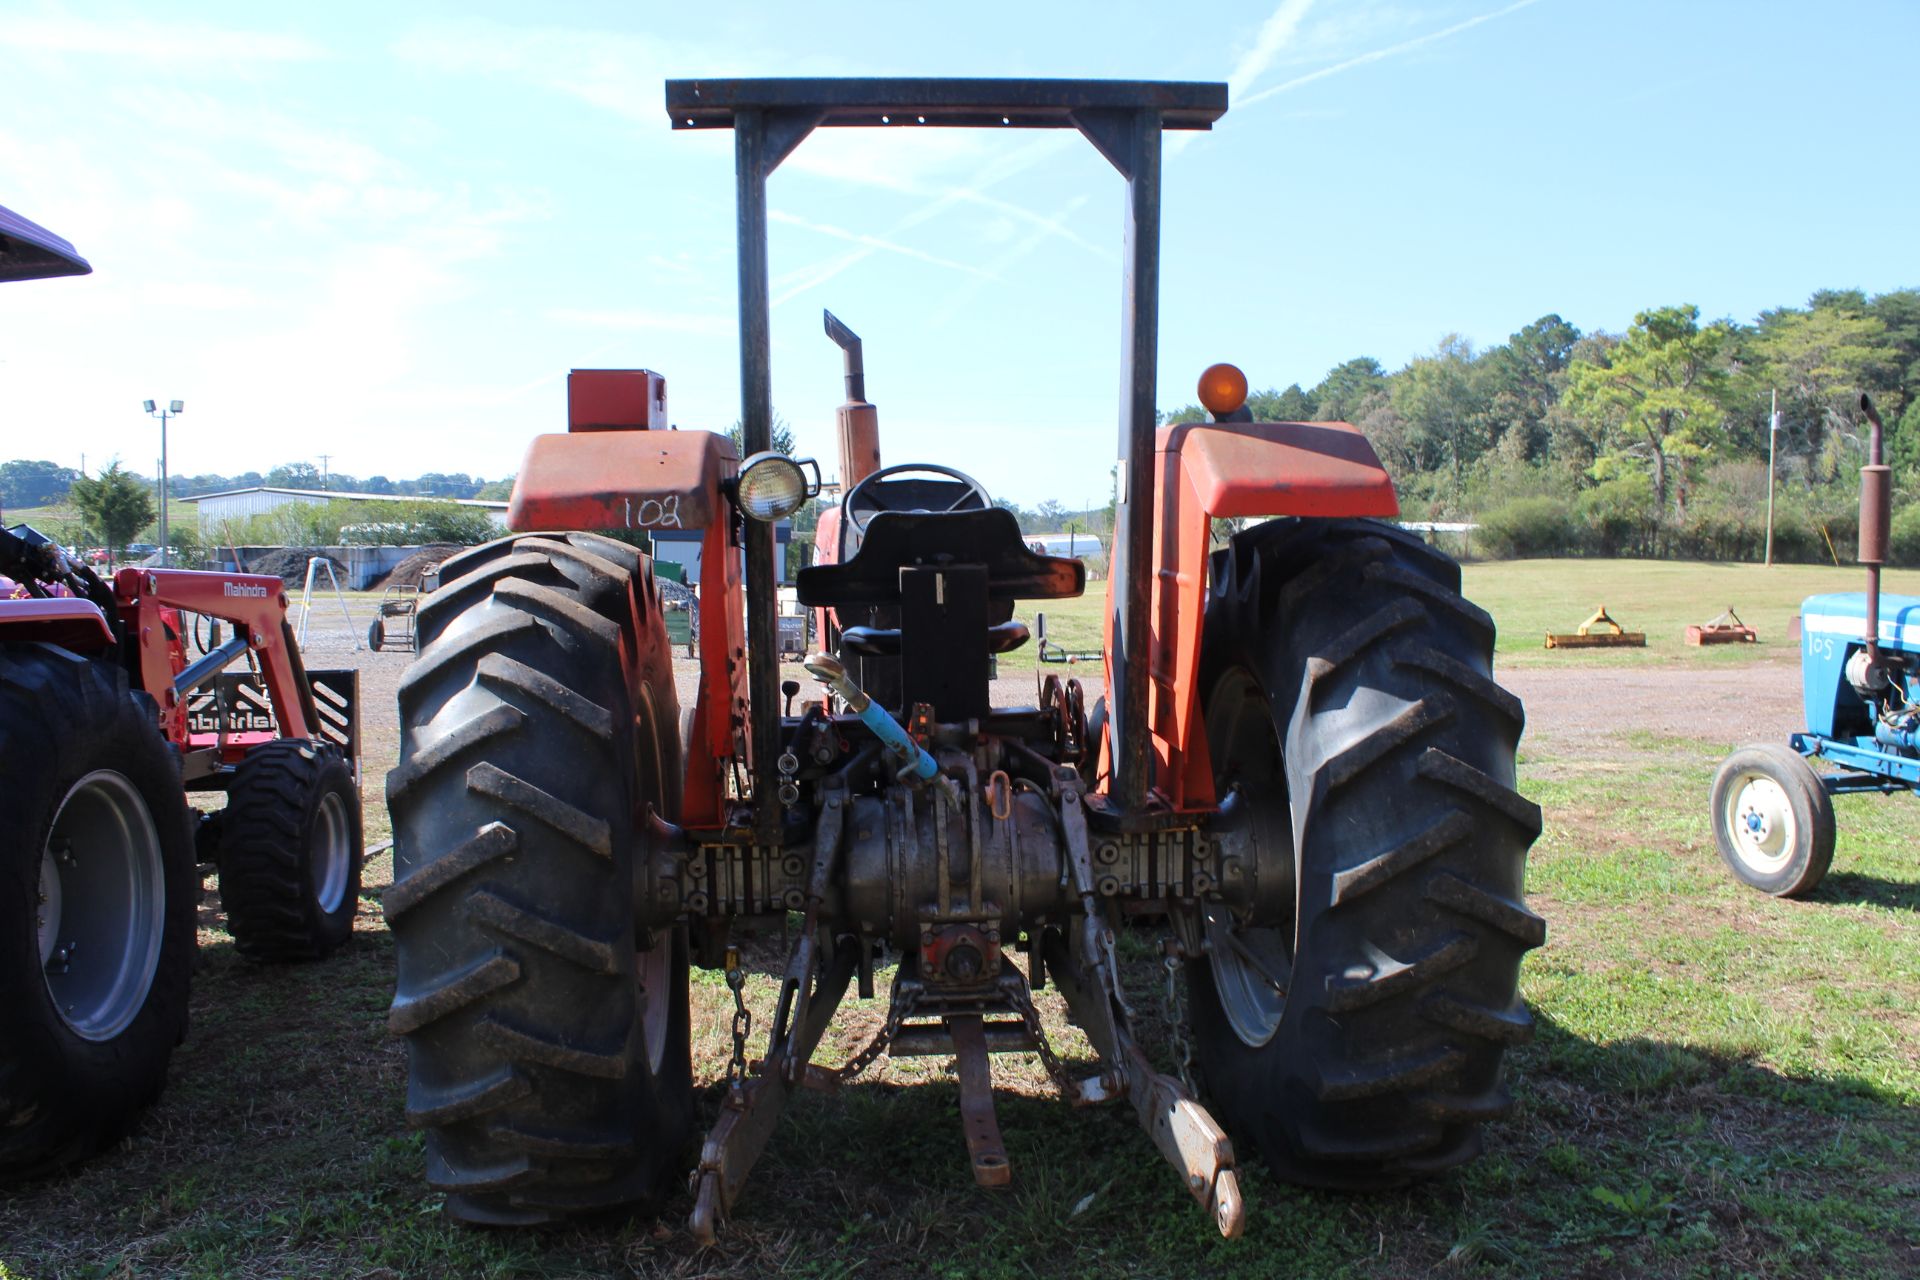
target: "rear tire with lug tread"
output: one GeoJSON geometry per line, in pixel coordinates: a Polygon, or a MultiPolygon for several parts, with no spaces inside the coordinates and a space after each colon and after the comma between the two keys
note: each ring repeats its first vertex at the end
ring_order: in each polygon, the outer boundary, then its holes
{"type": "Polygon", "coordinates": [[[229,931],[239,952],[251,958],[272,961],[317,960],[335,951],[351,937],[360,895],[363,849],[360,795],[347,761],[333,745],[318,740],[282,739],[255,746],[242,759],[230,781],[220,840],[219,885],[229,931]]]}
{"type": "Polygon", "coordinates": [[[693,1134],[687,946],[683,929],[636,936],[633,903],[644,811],[677,818],[682,765],[668,646],[650,563],[629,545],[574,532],[509,538],[467,552],[444,565],[440,587],[418,612],[419,657],[400,684],[401,754],[387,786],[395,836],[395,883],[384,899],[400,969],[388,1026],[409,1042],[408,1120],[427,1131],[427,1174],[454,1218],[478,1224],[532,1224],[645,1203],[677,1187],[693,1134]]]}
{"type": "Polygon", "coordinates": [[[1243,532],[1214,557],[1200,662],[1210,744],[1221,792],[1237,785],[1272,839],[1296,845],[1292,920],[1236,921],[1222,914],[1209,929],[1209,954],[1190,965],[1189,990],[1197,1067],[1222,1122],[1285,1180],[1338,1189],[1393,1187],[1470,1158],[1479,1151],[1479,1125],[1511,1107],[1501,1079],[1505,1049],[1531,1037],[1532,1019],[1516,988],[1521,957],[1544,940],[1544,923],[1524,906],[1525,853],[1540,829],[1539,809],[1515,791],[1515,754],[1523,720],[1520,702],[1491,681],[1493,620],[1459,594],[1459,566],[1399,529],[1373,521],[1280,519],[1243,532]]]}
{"type": "Polygon", "coordinates": [[[126,1134],[163,1085],[170,1053],[186,1034],[198,880],[189,812],[175,758],[157,728],[152,701],[130,692],[122,669],[50,645],[0,644],[0,770],[9,790],[0,810],[0,1129],[0,1183],[33,1177],[99,1151],[126,1134]]]}
{"type": "Polygon", "coordinates": [[[1716,772],[1710,804],[1717,850],[1733,874],[1744,883],[1776,897],[1800,897],[1812,893],[1829,869],[1834,848],[1836,827],[1831,798],[1807,759],[1783,744],[1765,743],[1745,746],[1732,753],[1716,772]]]}

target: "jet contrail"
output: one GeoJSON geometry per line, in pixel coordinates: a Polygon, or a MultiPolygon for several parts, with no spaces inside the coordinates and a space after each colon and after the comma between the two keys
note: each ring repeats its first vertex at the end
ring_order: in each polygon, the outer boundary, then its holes
{"type": "Polygon", "coordinates": [[[1241,109],[1263,100],[1356,67],[1379,61],[1451,36],[1535,4],[1539,0],[1518,0],[1504,8],[1476,16],[1447,28],[1360,55],[1284,82],[1254,94],[1233,104],[1241,109]]]}

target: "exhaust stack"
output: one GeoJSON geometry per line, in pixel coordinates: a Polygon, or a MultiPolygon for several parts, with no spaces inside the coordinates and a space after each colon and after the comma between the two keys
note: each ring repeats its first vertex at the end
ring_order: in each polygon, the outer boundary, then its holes
{"type": "Polygon", "coordinates": [[[1862,476],[1858,560],[1869,568],[1866,608],[1866,648],[1870,671],[1880,666],[1878,627],[1881,567],[1885,560],[1889,537],[1891,496],[1890,489],[1890,467],[1884,463],[1884,427],[1880,416],[1868,395],[1860,395],[1860,405],[1871,426],[1868,464],[1861,469],[1862,476]]]}
{"type": "Polygon", "coordinates": [[[840,478],[843,494],[880,467],[877,408],[865,399],[864,370],[861,339],[832,313],[823,310],[825,333],[843,349],[847,400],[836,411],[840,451],[840,478]]]}

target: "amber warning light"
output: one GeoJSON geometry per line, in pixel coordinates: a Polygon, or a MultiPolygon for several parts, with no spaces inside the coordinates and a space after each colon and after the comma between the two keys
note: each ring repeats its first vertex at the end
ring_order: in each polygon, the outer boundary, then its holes
{"type": "Polygon", "coordinates": [[[1240,409],[1246,400],[1248,392],[1247,380],[1242,371],[1232,364],[1223,362],[1212,365],[1203,372],[1198,382],[1198,397],[1202,405],[1218,420],[1223,420],[1240,409]]]}

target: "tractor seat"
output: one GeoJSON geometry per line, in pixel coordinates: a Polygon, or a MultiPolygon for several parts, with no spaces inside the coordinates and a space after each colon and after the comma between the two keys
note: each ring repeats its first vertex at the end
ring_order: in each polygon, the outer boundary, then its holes
{"type": "MultiPolygon", "coordinates": [[[[865,626],[851,626],[842,631],[840,640],[842,651],[870,657],[898,657],[902,651],[902,633],[900,629],[865,626]]],[[[1003,654],[1019,648],[1031,638],[1028,626],[1017,620],[1008,620],[988,627],[986,652],[991,655],[1003,654]]]]}
{"type": "Polygon", "coordinates": [[[800,569],[795,582],[802,605],[850,608],[895,606],[901,603],[900,571],[904,568],[985,567],[987,598],[995,602],[1073,598],[1084,592],[1085,565],[1076,559],[1038,555],[1027,546],[1012,513],[1002,508],[937,513],[882,511],[871,517],[858,551],[847,562],[800,569]]]}

